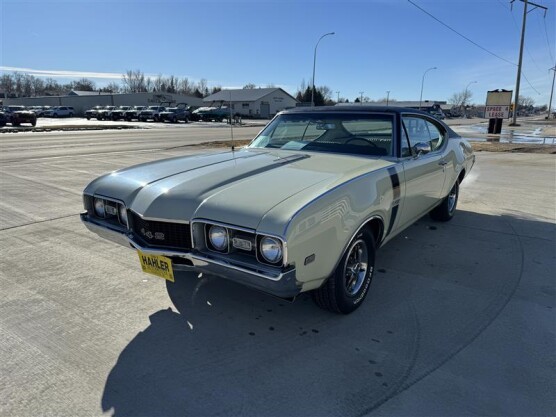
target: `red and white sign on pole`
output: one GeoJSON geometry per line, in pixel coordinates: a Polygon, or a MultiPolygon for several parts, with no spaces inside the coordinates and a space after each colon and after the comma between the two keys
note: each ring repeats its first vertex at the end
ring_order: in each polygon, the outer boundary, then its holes
{"type": "Polygon", "coordinates": [[[505,106],[488,106],[488,104],[485,108],[485,118],[490,119],[504,119],[509,117],[509,113],[510,107],[509,105],[505,106]]]}
{"type": "Polygon", "coordinates": [[[513,91],[509,90],[494,90],[487,92],[487,97],[485,111],[485,118],[490,119],[504,119],[509,117],[509,111],[510,109],[513,91]]]}

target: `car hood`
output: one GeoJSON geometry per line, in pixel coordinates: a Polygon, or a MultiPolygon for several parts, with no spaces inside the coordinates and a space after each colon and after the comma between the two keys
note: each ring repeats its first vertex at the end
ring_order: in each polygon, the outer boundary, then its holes
{"type": "Polygon", "coordinates": [[[148,218],[168,220],[190,220],[194,218],[203,218],[254,229],[269,210],[296,195],[306,193],[308,201],[339,184],[373,169],[380,169],[393,163],[384,160],[325,154],[245,149],[237,152],[228,152],[198,156],[174,158],[140,165],[111,173],[94,181],[85,189],[85,193],[121,199],[129,208],[140,215],[148,218]]]}

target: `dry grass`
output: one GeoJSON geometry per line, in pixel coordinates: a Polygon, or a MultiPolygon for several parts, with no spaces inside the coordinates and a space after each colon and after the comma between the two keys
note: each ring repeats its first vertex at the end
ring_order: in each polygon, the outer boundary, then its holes
{"type": "Polygon", "coordinates": [[[556,145],[529,144],[525,143],[515,143],[483,142],[470,142],[475,152],[487,151],[490,152],[500,152],[523,153],[556,154],[556,145]]]}

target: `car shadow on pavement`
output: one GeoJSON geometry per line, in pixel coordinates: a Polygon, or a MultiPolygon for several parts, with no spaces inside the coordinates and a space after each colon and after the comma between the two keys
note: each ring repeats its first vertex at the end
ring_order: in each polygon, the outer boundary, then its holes
{"type": "Polygon", "coordinates": [[[175,309],[155,311],[150,317],[150,325],[135,337],[122,352],[107,378],[101,404],[104,412],[113,411],[113,416],[294,415],[360,415],[370,412],[440,367],[473,341],[497,318],[522,282],[541,271],[541,278],[521,296],[553,308],[554,284],[544,271],[553,271],[555,224],[528,220],[518,216],[497,216],[460,211],[452,222],[439,224],[424,217],[378,251],[377,271],[367,300],[361,308],[349,316],[340,316],[319,310],[305,293],[293,303],[274,298],[222,279],[187,273],[166,286],[175,309]]]}

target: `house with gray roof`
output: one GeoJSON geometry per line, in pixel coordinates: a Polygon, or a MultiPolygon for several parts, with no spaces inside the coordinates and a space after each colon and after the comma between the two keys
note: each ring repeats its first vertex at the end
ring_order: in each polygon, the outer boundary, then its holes
{"type": "Polygon", "coordinates": [[[244,116],[260,118],[269,118],[281,111],[286,109],[295,107],[298,102],[294,97],[281,88],[257,88],[255,89],[226,89],[205,97],[202,101],[208,106],[231,106],[233,114],[238,114],[244,116]]]}

